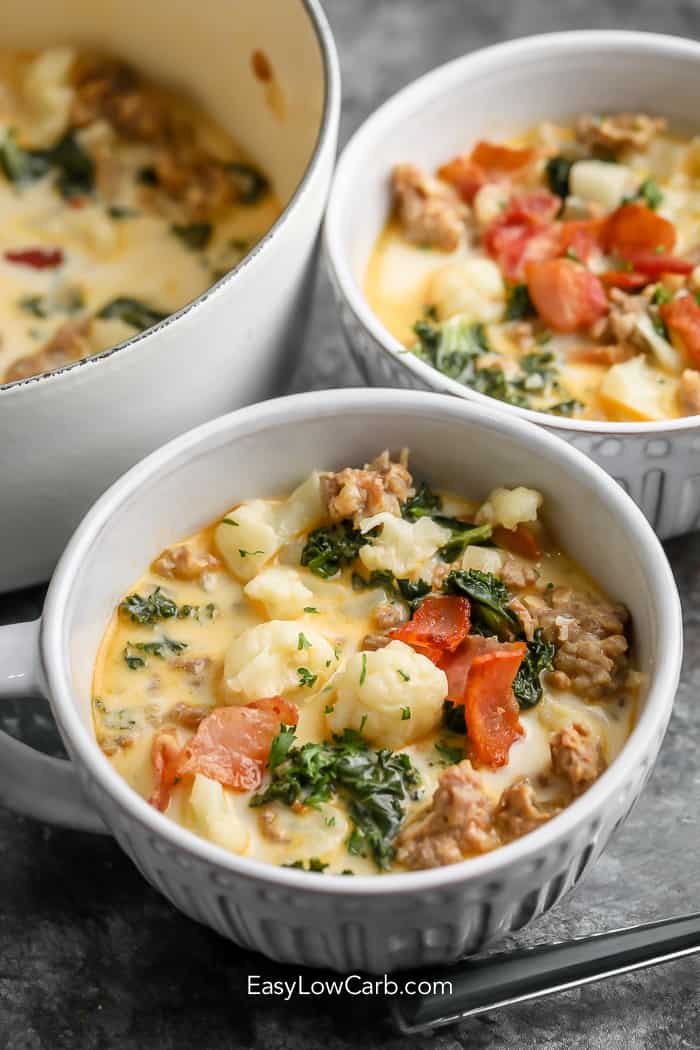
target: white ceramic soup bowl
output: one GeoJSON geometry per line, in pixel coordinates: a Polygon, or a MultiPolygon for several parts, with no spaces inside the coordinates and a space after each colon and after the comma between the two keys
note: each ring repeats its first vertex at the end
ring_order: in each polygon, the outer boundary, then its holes
{"type": "MultiPolygon", "coordinates": [[[[408,352],[386,329],[364,299],[363,284],[368,257],[390,210],[389,175],[395,162],[410,161],[430,171],[481,138],[500,139],[544,119],[567,120],[584,111],[646,111],[666,115],[672,124],[700,132],[696,101],[700,88],[700,44],[673,37],[621,31],[579,31],[526,38],[471,53],[420,78],[386,102],[360,127],[343,152],[335,176],[325,222],[325,246],[343,325],[351,350],[369,383],[443,391],[492,407],[494,401],[446,377],[408,352]]],[[[510,406],[500,406],[510,414],[536,422],[583,450],[617,479],[640,506],[662,539],[700,527],[700,416],[666,422],[634,424],[558,418],[510,406]]]]}
{"type": "Polygon", "coordinates": [[[96,503],[72,538],[53,577],[41,621],[0,628],[0,695],[47,694],[72,763],[49,758],[0,733],[0,798],[7,805],[35,817],[79,827],[109,830],[148,880],[179,909],[241,945],[282,961],[346,971],[380,971],[449,961],[531,921],[558,901],[596,858],[639,795],[655,761],[671,711],[678,680],[682,645],[680,605],[672,574],[656,536],[637,507],[605,473],[581,453],[543,430],[481,405],[439,395],[393,390],[346,390],[303,394],[240,410],[202,426],[166,445],[128,472],[96,503]],[[621,754],[589,791],[541,829],[492,853],[448,867],[415,873],[349,877],[303,873],[235,856],[180,827],[147,804],[113,768],[96,743],[91,718],[91,683],[96,650],[117,601],[162,547],[200,528],[240,499],[287,492],[315,467],[334,468],[365,461],[382,448],[411,447],[413,472],[451,490],[484,495],[496,485],[528,484],[544,491],[548,519],[565,549],[631,609],[638,662],[648,679],[637,723],[621,754]]]}
{"type": "Polygon", "coordinates": [[[188,92],[233,133],[269,176],[285,208],[279,220],[240,265],[201,296],[153,328],[115,348],[52,373],[0,387],[0,592],[48,578],[63,546],[87,508],[111,482],[144,455],[177,434],[233,408],[282,392],[291,374],[301,340],[315,268],[317,235],[334,164],[340,104],[340,83],[335,45],[318,0],[161,0],[94,3],[87,0],[3,1],[3,47],[41,47],[56,44],[96,47],[124,57],[150,77],[188,92]],[[268,103],[268,87],[254,75],[250,55],[259,48],[268,57],[284,101],[284,114],[268,103]]]}

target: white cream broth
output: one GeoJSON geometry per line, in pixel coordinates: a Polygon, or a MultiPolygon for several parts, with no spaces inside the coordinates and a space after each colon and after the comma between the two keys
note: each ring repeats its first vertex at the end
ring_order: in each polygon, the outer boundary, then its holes
{"type": "MultiPolygon", "coordinates": [[[[574,360],[585,349],[621,344],[624,340],[600,322],[572,333],[560,331],[528,313],[529,331],[506,315],[512,286],[526,281],[504,273],[501,293],[491,295],[482,284],[482,277],[469,264],[500,265],[498,253],[490,255],[482,236],[498,221],[512,195],[550,190],[545,167],[548,159],[561,155],[576,163],[602,156],[576,141],[572,127],[544,122],[506,143],[509,147],[534,149],[538,158],[518,178],[496,177],[477,193],[461,217],[462,229],[457,243],[448,249],[429,240],[419,244],[395,207],[369,255],[363,286],[368,303],[393,337],[423,357],[414,329],[415,322],[481,324],[491,351],[477,367],[497,366],[514,385],[505,399],[535,410],[593,419],[644,421],[670,419],[700,411],[700,343],[689,348],[672,328],[665,331],[659,321],[658,304],[700,291],[700,140],[667,131],[657,134],[645,148],[621,147],[604,159],[614,160],[624,182],[612,201],[602,162],[603,179],[593,178],[585,186],[586,196],[578,196],[572,191],[563,199],[558,221],[602,219],[629,200],[651,179],[655,213],[674,224],[676,239],[671,254],[693,265],[693,272],[661,274],[648,281],[645,291],[633,290],[639,302],[647,295],[649,320],[657,336],[632,333],[627,356],[605,362],[574,360]],[[551,353],[557,380],[554,388],[517,385],[523,379],[520,364],[525,355],[551,353]]],[[[597,251],[585,262],[594,275],[633,267],[610,252],[597,251]]],[[[490,394],[470,378],[461,378],[436,365],[449,376],[490,394]]],[[[438,187],[449,188],[439,169],[438,187]]],[[[600,290],[612,300],[611,286],[600,290]]]]}
{"type": "MultiPolygon", "coordinates": [[[[182,747],[192,738],[195,728],[172,716],[177,704],[208,711],[250,701],[256,693],[236,694],[230,652],[255,626],[279,622],[299,640],[290,662],[316,672],[310,687],[293,685],[285,695],[299,708],[295,743],[331,741],[345,668],[365,650],[371,676],[375,654],[366,639],[377,634],[376,612],[388,602],[384,587],[353,588],[352,572],[365,572],[361,557],[330,578],[323,578],[299,563],[310,531],[329,522],[317,473],[286,500],[252,500],[229,511],[217,522],[169,549],[171,553],[185,546],[205,567],[194,580],[165,575],[163,556],[124,595],[150,596],[154,591],[176,603],[180,614],[152,624],[135,623],[123,606],[113,616],[100,649],[94,675],[94,715],[97,740],[116,769],[139,794],[149,800],[158,784],[152,756],[153,739],[168,725],[182,747]],[[256,528],[258,538],[241,559],[240,535],[249,543],[256,528]],[[159,656],[151,650],[158,641],[164,646],[159,656]],[[272,590],[264,591],[263,580],[272,580],[272,590]],[[259,597],[244,594],[247,586],[259,597]]],[[[232,852],[279,865],[318,862],[329,872],[377,873],[373,855],[361,856],[347,848],[353,824],[344,800],[336,794],[318,807],[290,807],[279,800],[253,808],[250,801],[258,791],[236,790],[200,775],[182,777],[172,788],[165,815],[232,852]]],[[[598,739],[606,765],[617,757],[633,725],[637,683],[593,701],[564,688],[554,688],[544,673],[542,700],[519,714],[523,735],[511,745],[507,763],[496,769],[474,763],[485,795],[495,807],[503,791],[521,777],[529,777],[542,801],[559,799],[562,784],[551,776],[551,735],[574,724],[585,727],[598,739]]],[[[603,592],[553,542],[538,523],[543,552],[535,563],[496,547],[468,547],[464,559],[488,557],[536,571],[536,582],[510,588],[512,594],[545,594],[562,585],[604,601],[603,592]]],[[[470,745],[463,735],[448,731],[441,721],[418,739],[398,748],[376,737],[368,745],[407,754],[422,780],[416,796],[403,798],[403,826],[429,808],[440,777],[454,760],[435,748],[445,743],[469,758],[470,745]]],[[[430,580],[437,569],[459,568],[462,557],[450,565],[427,547],[421,562],[408,571],[405,578],[430,580]]],[[[472,519],[486,513],[478,502],[442,493],[442,514],[472,519]]],[[[421,701],[399,663],[398,674],[410,684],[402,687],[413,707],[408,718],[418,718],[421,701]]],[[[376,549],[389,524],[366,539],[376,549]]],[[[263,655],[266,660],[280,650],[277,641],[269,641],[263,655]]],[[[429,662],[405,646],[405,659],[429,662]]],[[[264,771],[259,791],[265,791],[271,773],[264,771]]],[[[261,675],[270,674],[269,666],[259,665],[261,675]]],[[[396,859],[388,869],[404,870],[396,859]]],[[[261,695],[270,695],[267,679],[261,695]]]]}
{"type": "Polygon", "coordinates": [[[144,93],[165,117],[167,133],[134,132],[97,108],[88,121],[75,115],[81,89],[77,82],[88,58],[69,47],[37,52],[0,52],[0,145],[4,159],[0,179],[0,382],[12,382],[107,349],[192,301],[242,259],[279,216],[280,204],[265,182],[249,202],[237,192],[209,207],[214,198],[198,180],[221,175],[226,164],[241,163],[256,171],[231,136],[189,100],[143,81],[134,70],[134,91],[144,93]],[[43,175],[17,177],[12,149],[21,148],[20,165],[32,152],[52,150],[67,135],[94,172],[85,185],[61,190],[60,165],[52,161],[43,175]],[[30,249],[61,253],[60,263],[39,268],[7,256],[30,249]],[[122,299],[137,300],[156,315],[141,317],[114,310],[110,319],[98,316],[109,304],[122,299]],[[170,151],[173,158],[172,183],[154,185],[152,174],[170,151]],[[54,349],[58,332],[62,346],[54,349]]]}

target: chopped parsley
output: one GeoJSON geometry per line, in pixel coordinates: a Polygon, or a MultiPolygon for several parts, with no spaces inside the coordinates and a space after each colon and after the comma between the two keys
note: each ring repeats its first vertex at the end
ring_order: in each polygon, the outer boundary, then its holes
{"type": "Polygon", "coordinates": [[[312,646],[308,639],[306,637],[303,632],[299,632],[298,637],[298,644],[297,646],[298,650],[302,650],[311,648],[312,646]]]}
{"type": "Polygon", "coordinates": [[[229,517],[223,518],[221,523],[234,527],[240,527],[238,522],[236,520],[229,517]]]}
{"type": "Polygon", "coordinates": [[[655,210],[659,208],[663,202],[663,195],[659,188],[655,179],[651,177],[644,180],[641,184],[635,199],[640,200],[651,209],[655,210]]]}
{"type": "Polygon", "coordinates": [[[270,749],[268,761],[268,768],[273,771],[286,759],[287,755],[295,740],[295,727],[280,724],[280,730],[273,740],[270,749]]]}
{"type": "Polygon", "coordinates": [[[323,873],[329,865],[323,862],[317,857],[313,857],[308,860],[306,867],[303,860],[297,860],[293,862],[281,865],[281,867],[303,870],[308,872],[323,873]]]}
{"type": "Polygon", "coordinates": [[[127,642],[123,651],[123,658],[129,668],[133,670],[146,666],[146,660],[142,654],[151,655],[163,660],[168,653],[179,653],[187,648],[187,643],[165,637],[158,641],[142,643],[127,642]]]}
{"type": "Polygon", "coordinates": [[[318,675],[312,673],[307,667],[297,667],[297,673],[299,680],[299,686],[311,688],[315,685],[318,675]]]}
{"type": "Polygon", "coordinates": [[[409,675],[405,673],[402,669],[397,669],[397,672],[399,676],[404,682],[408,682],[411,680],[409,675]]]}
{"type": "Polygon", "coordinates": [[[243,559],[250,556],[251,557],[265,554],[263,550],[259,549],[251,551],[241,548],[238,549],[239,556],[243,559]]]}
{"type": "Polygon", "coordinates": [[[309,606],[305,607],[304,608],[304,612],[308,614],[319,614],[319,609],[315,607],[309,606]]]}
{"type": "Polygon", "coordinates": [[[401,720],[411,720],[411,710],[410,706],[405,706],[401,708],[401,720]]]}
{"type": "Polygon", "coordinates": [[[130,594],[121,602],[119,608],[122,613],[130,618],[133,622],[141,624],[152,624],[163,620],[172,618],[178,615],[178,608],[175,602],[163,594],[160,587],[156,587],[148,596],[144,597],[137,593],[130,594]]]}
{"type": "Polygon", "coordinates": [[[363,651],[361,661],[361,671],[359,681],[360,686],[362,686],[366,680],[367,670],[367,655],[363,651]]]}

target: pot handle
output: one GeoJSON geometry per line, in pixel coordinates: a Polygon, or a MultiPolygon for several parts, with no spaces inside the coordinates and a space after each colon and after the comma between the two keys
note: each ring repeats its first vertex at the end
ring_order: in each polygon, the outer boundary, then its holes
{"type": "MultiPolygon", "coordinates": [[[[0,731],[0,803],[19,814],[78,830],[105,833],[108,829],[83,795],[75,768],[70,761],[51,757],[0,731]]],[[[39,633],[41,620],[0,626],[0,698],[24,699],[39,695],[47,698],[47,691],[40,668],[39,647],[39,633]]]]}

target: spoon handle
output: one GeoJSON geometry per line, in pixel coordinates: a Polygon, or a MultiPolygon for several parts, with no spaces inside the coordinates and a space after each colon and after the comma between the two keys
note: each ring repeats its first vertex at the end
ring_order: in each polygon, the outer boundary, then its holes
{"type": "Polygon", "coordinates": [[[393,1022],[402,1033],[410,1034],[450,1024],[491,1010],[545,996],[624,973],[687,956],[700,951],[700,912],[568,941],[521,949],[465,960],[452,967],[420,973],[419,980],[451,982],[452,994],[398,995],[391,1000],[393,1022]]]}

